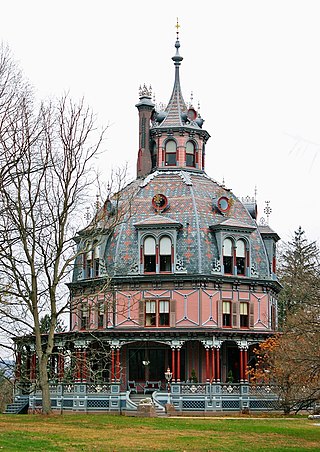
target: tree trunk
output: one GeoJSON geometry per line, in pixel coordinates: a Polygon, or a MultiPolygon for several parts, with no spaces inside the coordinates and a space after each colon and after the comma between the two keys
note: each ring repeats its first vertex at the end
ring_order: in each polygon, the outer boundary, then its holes
{"type": "Polygon", "coordinates": [[[39,370],[39,380],[40,386],[42,393],[42,413],[46,415],[47,415],[51,414],[52,410],[51,405],[50,393],[48,377],[48,369],[47,371],[48,357],[46,356],[42,356],[40,363],[39,370]]]}
{"type": "Polygon", "coordinates": [[[290,402],[288,402],[284,401],[283,404],[283,410],[285,415],[289,415],[291,410],[290,407],[290,402]]]}

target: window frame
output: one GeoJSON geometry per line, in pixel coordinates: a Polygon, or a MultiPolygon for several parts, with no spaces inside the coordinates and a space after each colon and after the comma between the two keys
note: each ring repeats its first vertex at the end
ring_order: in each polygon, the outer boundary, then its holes
{"type": "Polygon", "coordinates": [[[248,329],[249,327],[249,303],[247,302],[240,302],[239,305],[239,318],[240,328],[243,329],[248,329]],[[242,306],[246,306],[246,314],[244,314],[240,311],[242,311],[242,306]]]}
{"type": "Polygon", "coordinates": [[[173,244],[172,242],[172,238],[166,234],[164,234],[159,237],[159,248],[158,246],[159,252],[159,273],[172,273],[172,248],[173,244]],[[162,254],[161,251],[161,243],[164,239],[168,239],[170,242],[170,246],[169,244],[170,249],[170,253],[166,254],[162,254]],[[165,269],[161,269],[163,262],[166,268],[166,264],[169,268],[169,270],[165,269]],[[169,262],[166,262],[167,258],[169,262]]]}
{"type": "Polygon", "coordinates": [[[223,262],[224,274],[229,275],[233,275],[234,273],[234,241],[229,237],[225,237],[223,241],[222,248],[222,254],[223,262]],[[230,241],[231,245],[230,256],[229,254],[225,254],[225,243],[227,240],[230,241]],[[230,271],[226,271],[226,267],[230,267],[230,271]]]}
{"type": "Polygon", "coordinates": [[[144,238],[142,248],[143,246],[143,272],[146,273],[156,273],[157,261],[157,243],[155,237],[152,235],[148,235],[144,238]],[[154,242],[154,253],[150,254],[146,254],[146,243],[148,239],[152,239],[154,242]],[[147,270],[146,267],[146,262],[148,258],[150,261],[148,264],[149,268],[147,270]]]}
{"type": "Polygon", "coordinates": [[[186,144],[185,150],[186,156],[186,166],[189,167],[196,167],[196,146],[195,144],[192,140],[188,140],[186,144]],[[187,152],[188,144],[190,144],[193,146],[193,151],[191,152],[187,152]],[[188,163],[188,156],[192,156],[192,164],[188,163]]]}
{"type": "Polygon", "coordinates": [[[98,301],[97,314],[97,325],[98,329],[103,329],[104,327],[106,310],[105,309],[105,305],[104,301],[98,301]]]}
{"type": "Polygon", "coordinates": [[[80,305],[80,330],[86,330],[89,328],[90,320],[90,307],[88,302],[82,302],[80,305]],[[86,315],[83,314],[87,313],[86,314],[86,315]]]}
{"type": "Polygon", "coordinates": [[[232,326],[232,303],[231,301],[223,300],[222,303],[222,327],[225,328],[231,328],[232,326]],[[229,305],[229,312],[225,312],[225,306],[229,305]]]}
{"type": "Polygon", "coordinates": [[[166,141],[165,146],[165,157],[164,162],[165,166],[177,166],[177,144],[175,140],[171,139],[170,139],[166,141]],[[174,155],[175,155],[175,163],[169,163],[167,157],[171,156],[174,155]],[[173,143],[175,148],[175,150],[168,150],[168,148],[171,143],[173,143]]]}
{"type": "Polygon", "coordinates": [[[144,313],[145,316],[144,325],[146,328],[165,328],[170,327],[170,300],[166,299],[147,299],[145,300],[144,313]],[[161,311],[161,303],[163,306],[164,302],[167,309],[165,312],[161,311]],[[154,312],[148,312],[154,305],[154,312]]]}
{"type": "Polygon", "coordinates": [[[152,234],[148,233],[143,236],[141,240],[141,254],[143,274],[173,274],[174,254],[174,239],[171,234],[164,232],[164,233],[156,236],[152,234]],[[145,254],[145,244],[147,239],[152,238],[154,241],[155,254],[145,254]],[[170,242],[170,254],[161,254],[161,241],[167,238],[170,242]],[[146,270],[146,257],[148,258],[153,257],[152,270],[146,270]],[[163,269],[163,265],[168,267],[168,269],[163,269]]]}
{"type": "Polygon", "coordinates": [[[246,263],[246,259],[247,249],[246,242],[243,238],[239,238],[236,242],[235,258],[235,262],[237,271],[237,275],[244,276],[246,275],[246,267],[247,267],[246,263]],[[239,251],[238,248],[238,242],[242,242],[243,243],[243,247],[244,253],[243,251],[244,256],[238,256],[239,251]],[[243,267],[243,272],[239,272],[239,268],[242,267],[243,267]]]}

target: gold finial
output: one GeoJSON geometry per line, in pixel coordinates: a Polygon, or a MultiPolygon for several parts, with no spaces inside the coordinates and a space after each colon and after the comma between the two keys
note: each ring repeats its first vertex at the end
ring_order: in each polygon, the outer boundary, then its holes
{"type": "Polygon", "coordinates": [[[177,20],[175,27],[177,31],[176,30],[177,37],[177,41],[179,38],[179,30],[180,26],[178,21],[178,17],[177,20]]]}
{"type": "Polygon", "coordinates": [[[193,106],[193,91],[191,91],[190,100],[190,106],[193,106]]]}

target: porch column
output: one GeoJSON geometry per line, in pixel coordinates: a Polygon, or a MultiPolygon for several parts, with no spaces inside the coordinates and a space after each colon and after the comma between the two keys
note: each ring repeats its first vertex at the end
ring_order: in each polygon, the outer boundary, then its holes
{"type": "Polygon", "coordinates": [[[36,379],[36,357],[36,353],[34,350],[31,355],[30,366],[30,379],[33,383],[36,379]]]}
{"type": "Polygon", "coordinates": [[[246,370],[247,372],[248,358],[248,347],[247,345],[244,349],[243,354],[243,379],[246,383],[248,380],[248,376],[246,370]]]}
{"type": "Polygon", "coordinates": [[[58,381],[60,382],[63,380],[64,376],[64,351],[63,347],[58,347],[58,365],[57,363],[58,371],[58,381]]]}
{"type": "Polygon", "coordinates": [[[88,373],[87,364],[87,354],[86,349],[84,346],[82,350],[81,368],[81,380],[84,382],[88,381],[87,380],[88,373]]]}
{"type": "Polygon", "coordinates": [[[210,357],[209,352],[210,350],[208,346],[205,348],[206,360],[206,381],[209,382],[210,380],[210,357]]]}
{"type": "Polygon", "coordinates": [[[111,346],[111,369],[110,378],[111,382],[114,382],[115,377],[114,370],[115,358],[115,354],[114,347],[111,346]]]}
{"type": "Polygon", "coordinates": [[[248,344],[246,340],[241,340],[237,342],[239,348],[240,360],[240,382],[244,382],[248,381],[248,378],[246,374],[247,367],[248,361],[248,344]]]}
{"type": "Polygon", "coordinates": [[[81,380],[81,357],[81,346],[76,345],[75,347],[76,351],[76,356],[75,375],[75,382],[80,382],[81,380]]]}
{"type": "Polygon", "coordinates": [[[244,355],[243,357],[244,353],[244,351],[241,347],[240,350],[240,382],[243,382],[244,378],[244,355]]]}
{"type": "Polygon", "coordinates": [[[220,382],[221,378],[220,361],[220,347],[216,347],[216,381],[219,382],[220,382]]]}
{"type": "Polygon", "coordinates": [[[176,381],[175,380],[175,349],[176,348],[172,347],[172,382],[176,381]]]}
{"type": "Polygon", "coordinates": [[[180,348],[177,348],[177,382],[180,382],[180,348]]]}
{"type": "Polygon", "coordinates": [[[120,347],[117,347],[116,352],[116,381],[120,381],[120,347]]]}
{"type": "Polygon", "coordinates": [[[215,349],[216,351],[215,347],[212,347],[211,351],[212,359],[211,358],[212,362],[212,367],[211,380],[214,381],[216,380],[216,376],[215,371],[216,371],[215,360],[216,359],[215,354],[215,349]]]}
{"type": "Polygon", "coordinates": [[[18,351],[16,355],[16,359],[15,374],[15,378],[16,380],[20,380],[21,374],[21,360],[22,354],[21,356],[21,351],[18,351]]]}

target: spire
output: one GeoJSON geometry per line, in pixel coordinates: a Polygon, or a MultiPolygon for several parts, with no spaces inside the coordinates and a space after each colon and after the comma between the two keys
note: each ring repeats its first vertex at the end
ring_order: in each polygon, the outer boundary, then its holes
{"type": "Polygon", "coordinates": [[[176,52],[172,59],[174,61],[175,69],[175,76],[174,85],[171,97],[167,106],[166,111],[166,119],[162,122],[161,127],[182,125],[181,117],[182,113],[187,111],[187,106],[183,98],[180,83],[180,79],[179,68],[183,59],[183,58],[179,53],[180,44],[179,35],[179,31],[180,25],[177,18],[177,22],[175,26],[177,30],[176,32],[177,36],[175,44],[176,52]]]}

